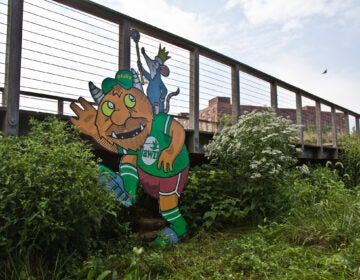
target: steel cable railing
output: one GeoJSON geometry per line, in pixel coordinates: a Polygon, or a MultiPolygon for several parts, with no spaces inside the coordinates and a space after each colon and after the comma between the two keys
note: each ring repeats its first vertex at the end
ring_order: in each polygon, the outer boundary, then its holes
{"type": "MultiPolygon", "coordinates": [[[[218,117],[220,113],[243,113],[250,110],[261,110],[265,107],[276,107],[278,114],[297,122],[301,111],[301,121],[304,126],[304,132],[311,130],[318,131],[328,126],[329,122],[337,124],[336,132],[344,133],[350,130],[346,127],[359,129],[359,114],[322,99],[253,68],[201,46],[121,14],[88,2],[61,0],[40,0],[36,1],[24,0],[22,52],[20,109],[53,113],[59,113],[59,107],[62,114],[73,114],[69,108],[69,103],[81,96],[91,100],[87,85],[87,81],[92,81],[99,87],[104,78],[113,77],[120,66],[128,63],[138,72],[136,46],[134,41],[127,37],[125,28],[138,28],[141,35],[138,47],[144,47],[150,58],[155,58],[160,45],[168,50],[170,58],[164,63],[170,68],[170,75],[162,78],[169,92],[180,89],[180,94],[172,99],[169,113],[181,119],[189,119],[192,123],[187,122],[186,128],[197,129],[193,122],[200,122],[199,129],[213,131],[217,128],[218,117]],[[236,101],[240,109],[236,112],[236,101]],[[216,102],[216,109],[212,107],[216,102]]],[[[0,0],[0,88],[5,88],[7,21],[8,0],[0,0]]],[[[147,68],[145,60],[140,52],[140,59],[145,69],[147,68]]],[[[332,134],[328,143],[336,143],[332,134]]],[[[317,134],[316,144],[322,143],[317,134]]],[[[143,85],[145,93],[147,88],[147,80],[143,85]]],[[[322,137],[328,139],[330,134],[322,137]]]]}

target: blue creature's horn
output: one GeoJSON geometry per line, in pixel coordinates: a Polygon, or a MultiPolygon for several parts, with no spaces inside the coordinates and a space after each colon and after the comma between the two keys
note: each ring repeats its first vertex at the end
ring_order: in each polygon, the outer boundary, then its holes
{"type": "Polygon", "coordinates": [[[97,87],[90,81],[89,84],[89,90],[96,104],[99,105],[104,96],[104,95],[101,89],[97,87]]]}

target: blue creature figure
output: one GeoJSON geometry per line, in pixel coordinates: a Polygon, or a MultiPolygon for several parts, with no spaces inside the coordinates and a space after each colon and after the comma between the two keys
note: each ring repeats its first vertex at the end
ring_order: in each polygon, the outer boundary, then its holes
{"type": "Polygon", "coordinates": [[[168,113],[169,109],[169,104],[170,98],[179,94],[179,87],[176,91],[169,94],[167,88],[162,80],[161,76],[168,77],[170,72],[169,68],[163,63],[170,58],[167,51],[159,45],[158,53],[154,60],[153,60],[147,55],[144,47],[141,48],[141,52],[149,68],[149,73],[144,69],[139,59],[138,63],[138,67],[140,72],[149,82],[146,92],[149,100],[153,107],[155,114],[164,113],[168,113]],[[165,101],[166,103],[166,109],[165,106],[165,101]]]}

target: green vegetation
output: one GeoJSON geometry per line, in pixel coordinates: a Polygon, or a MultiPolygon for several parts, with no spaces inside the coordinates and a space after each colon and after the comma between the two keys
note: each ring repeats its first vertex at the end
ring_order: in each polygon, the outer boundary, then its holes
{"type": "Polygon", "coordinates": [[[79,135],[69,124],[53,119],[42,122],[32,122],[32,128],[28,135],[23,137],[0,137],[0,261],[2,268],[0,277],[7,279],[18,279],[25,275],[40,275],[45,279],[49,279],[48,269],[60,276],[72,269],[73,260],[89,257],[94,250],[110,245],[108,236],[117,237],[113,241],[116,246],[123,248],[129,246],[125,240],[130,232],[126,223],[122,223],[118,217],[121,213],[122,209],[115,199],[103,191],[101,186],[96,183],[98,175],[96,162],[91,152],[89,145],[80,140],[79,135]]]}
{"type": "Polygon", "coordinates": [[[84,143],[75,129],[66,123],[53,119],[42,122],[33,122],[31,132],[25,137],[0,137],[0,279],[212,279],[360,279],[360,139],[354,134],[346,139],[341,159],[338,163],[324,166],[296,166],[294,141],[297,134],[296,128],[283,119],[276,117],[271,111],[244,115],[235,126],[224,128],[206,148],[207,155],[213,160],[211,164],[199,166],[191,170],[187,186],[180,202],[181,208],[189,226],[189,234],[182,242],[167,250],[156,250],[134,237],[132,226],[139,217],[147,214],[146,206],[154,202],[140,192],[138,205],[131,209],[123,209],[111,194],[105,193],[97,182],[97,160],[92,156],[89,143],[84,143]]]}

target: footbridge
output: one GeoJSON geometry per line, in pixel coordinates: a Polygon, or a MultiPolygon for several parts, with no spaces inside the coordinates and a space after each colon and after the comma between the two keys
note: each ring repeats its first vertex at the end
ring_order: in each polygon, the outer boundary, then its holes
{"type": "Polygon", "coordinates": [[[203,151],[203,145],[207,143],[226,116],[235,121],[245,112],[271,107],[281,116],[289,119],[303,127],[299,132],[299,146],[302,152],[299,157],[305,159],[337,159],[341,148],[341,136],[352,133],[360,134],[359,123],[360,114],[330,102],[302,89],[222,54],[203,46],[111,9],[87,0],[0,0],[0,112],[1,130],[7,135],[16,135],[25,133],[27,129],[27,120],[31,117],[41,118],[51,114],[67,119],[72,115],[69,104],[81,96],[90,101],[91,97],[88,88],[88,80],[99,86],[105,77],[113,77],[118,69],[137,69],[138,47],[144,48],[149,56],[154,58],[157,54],[160,46],[168,51],[171,58],[165,62],[170,70],[170,75],[163,79],[170,93],[179,88],[180,94],[172,99],[169,113],[175,116],[184,126],[187,132],[186,141],[190,154],[201,155],[203,151]],[[132,35],[133,30],[139,31],[140,37],[135,41],[132,35]]]}

